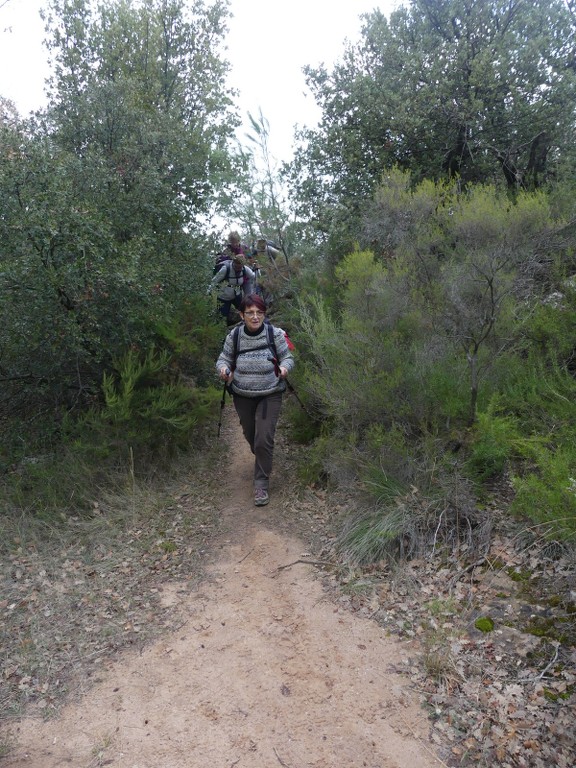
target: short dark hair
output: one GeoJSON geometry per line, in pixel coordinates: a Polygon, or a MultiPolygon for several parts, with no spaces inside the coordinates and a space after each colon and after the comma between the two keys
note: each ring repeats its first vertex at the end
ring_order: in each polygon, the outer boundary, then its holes
{"type": "Polygon", "coordinates": [[[250,294],[242,300],[240,307],[240,312],[245,312],[248,307],[252,306],[256,307],[263,312],[266,312],[267,308],[264,299],[260,295],[256,294],[250,294]]]}

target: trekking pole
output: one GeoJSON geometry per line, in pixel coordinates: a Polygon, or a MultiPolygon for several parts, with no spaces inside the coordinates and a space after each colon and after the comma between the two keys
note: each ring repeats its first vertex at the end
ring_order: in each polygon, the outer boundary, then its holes
{"type": "MultiPolygon", "coordinates": [[[[306,408],[301,400],[298,395],[295,389],[287,377],[284,380],[287,386],[290,391],[295,397],[298,402],[304,411],[310,416],[306,408]]],[[[276,358],[270,357],[267,359],[274,364],[275,370],[275,374],[278,378],[280,375],[280,367],[276,358]]]]}
{"type": "MultiPolygon", "coordinates": [[[[227,381],[224,382],[220,407],[220,415],[218,425],[218,431],[217,436],[220,437],[221,428],[222,424],[223,411],[225,406],[225,400],[227,389],[227,381]]],[[[226,368],[226,375],[229,376],[230,374],[230,370],[226,368]]]]}
{"type": "Polygon", "coordinates": [[[294,396],[304,411],[309,415],[307,410],[303,403],[299,397],[295,389],[291,383],[286,377],[285,381],[289,390],[294,396]]]}

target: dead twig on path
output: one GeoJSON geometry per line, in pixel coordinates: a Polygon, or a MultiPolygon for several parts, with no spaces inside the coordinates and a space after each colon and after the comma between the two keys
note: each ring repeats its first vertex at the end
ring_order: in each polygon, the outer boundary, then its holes
{"type": "Polygon", "coordinates": [[[553,657],[548,663],[542,671],[535,677],[518,681],[524,684],[536,683],[541,681],[544,677],[548,671],[556,662],[558,658],[560,649],[560,645],[559,643],[555,645],[555,652],[553,657]]]}
{"type": "Polygon", "coordinates": [[[247,554],[238,561],[236,562],[239,564],[243,562],[244,562],[244,560],[248,558],[250,554],[254,551],[254,548],[252,548],[247,554]]]}
{"type": "Polygon", "coordinates": [[[454,575],[450,581],[448,588],[448,592],[452,590],[456,584],[464,575],[487,562],[487,557],[481,557],[480,559],[470,564],[459,571],[454,575]]]}
{"type": "Polygon", "coordinates": [[[272,575],[277,575],[281,571],[285,569],[289,568],[297,564],[305,564],[312,565],[320,567],[326,566],[334,568],[339,564],[328,561],[314,560],[298,559],[288,564],[279,566],[275,569],[275,573],[272,575]]]}
{"type": "Polygon", "coordinates": [[[279,762],[283,767],[284,768],[289,768],[288,764],[283,761],[280,757],[275,747],[274,746],[273,750],[279,762]]]}

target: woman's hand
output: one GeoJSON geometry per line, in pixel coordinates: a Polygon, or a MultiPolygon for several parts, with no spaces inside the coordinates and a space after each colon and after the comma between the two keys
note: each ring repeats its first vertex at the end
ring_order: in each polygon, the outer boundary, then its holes
{"type": "Polygon", "coordinates": [[[225,367],[221,367],[219,375],[221,380],[226,382],[229,383],[233,380],[233,372],[231,372],[229,368],[225,367]]]}
{"type": "Polygon", "coordinates": [[[279,378],[284,379],[286,378],[288,374],[288,370],[284,367],[283,366],[279,366],[279,378]]]}

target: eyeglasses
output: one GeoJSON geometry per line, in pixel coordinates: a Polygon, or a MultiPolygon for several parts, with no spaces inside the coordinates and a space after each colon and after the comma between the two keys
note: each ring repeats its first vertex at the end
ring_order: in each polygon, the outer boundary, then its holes
{"type": "Polygon", "coordinates": [[[243,314],[247,316],[261,318],[262,316],[263,318],[265,313],[261,311],[245,311],[243,314]]]}

